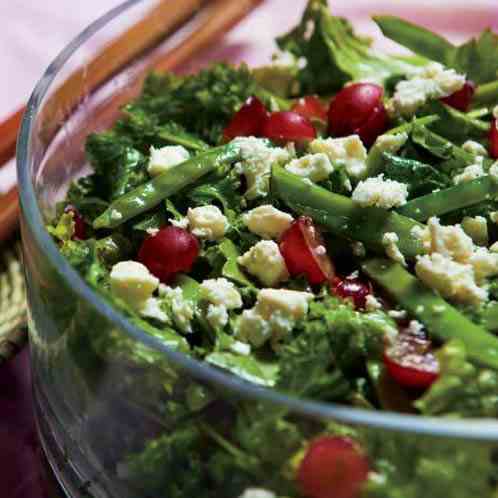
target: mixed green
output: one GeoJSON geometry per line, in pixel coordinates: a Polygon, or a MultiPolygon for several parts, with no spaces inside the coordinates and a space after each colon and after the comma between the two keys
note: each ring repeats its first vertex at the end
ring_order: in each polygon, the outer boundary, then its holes
{"type": "MultiPolygon", "coordinates": [[[[370,409],[455,418],[498,418],[498,75],[498,36],[489,31],[459,47],[425,29],[388,15],[374,18],[384,35],[412,51],[410,57],[375,53],[368,39],[355,34],[347,20],[332,16],[325,0],[310,0],[299,26],[276,40],[280,53],[271,65],[254,69],[220,63],[192,75],[152,74],[146,80],[141,97],[124,107],[121,119],[110,130],[87,137],[86,153],[94,172],[72,184],[49,230],[63,254],[99,295],[155,340],[253,384],[270,387],[291,396],[370,409]]],[[[161,355],[121,333],[101,336],[96,328],[76,344],[98,363],[111,362],[122,372],[115,391],[141,409],[144,427],[122,439],[117,431],[99,444],[115,447],[120,477],[137,497],[205,496],[210,497],[411,498],[452,496],[456,498],[496,496],[496,451],[491,444],[442,440],[301,419],[260,401],[229,400],[212,388],[175,372],[161,355]]]]}

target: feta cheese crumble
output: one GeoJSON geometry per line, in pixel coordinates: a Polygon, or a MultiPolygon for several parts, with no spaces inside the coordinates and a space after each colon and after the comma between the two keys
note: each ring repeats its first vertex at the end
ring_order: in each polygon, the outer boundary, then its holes
{"type": "Polygon", "coordinates": [[[429,100],[446,97],[460,90],[464,86],[467,76],[459,74],[453,69],[447,69],[442,65],[438,63],[430,63],[413,76],[406,80],[400,82],[396,85],[395,92],[387,107],[390,114],[410,117],[429,100]]]}
{"type": "Polygon", "coordinates": [[[487,221],[485,217],[479,216],[471,217],[467,216],[463,218],[461,225],[466,234],[470,236],[475,244],[487,246],[489,239],[487,221]]]}
{"type": "Polygon", "coordinates": [[[236,164],[235,167],[240,169],[244,175],[247,183],[247,189],[245,196],[249,199],[253,199],[267,196],[269,192],[269,183],[272,166],[276,164],[283,164],[289,161],[291,157],[289,150],[279,147],[272,147],[267,140],[254,137],[238,137],[231,142],[241,148],[242,161],[236,164]]]}
{"type": "Polygon", "coordinates": [[[444,297],[463,303],[477,304],[488,299],[487,291],[476,284],[474,270],[472,265],[455,262],[439,253],[430,254],[418,257],[416,265],[416,273],[419,279],[430,287],[436,290],[444,297]]]}
{"type": "Polygon", "coordinates": [[[374,296],[370,294],[368,294],[366,298],[365,304],[366,310],[370,312],[372,311],[376,311],[382,309],[382,305],[380,301],[374,296]]]}
{"type": "Polygon", "coordinates": [[[240,318],[237,329],[237,336],[244,341],[249,343],[256,347],[260,347],[271,337],[273,341],[277,341],[283,336],[291,331],[294,326],[296,321],[302,319],[307,315],[309,302],[313,299],[313,294],[305,292],[283,289],[263,289],[258,292],[256,304],[254,308],[244,311],[240,318]]]}
{"type": "Polygon", "coordinates": [[[477,156],[474,163],[464,168],[464,170],[459,174],[454,176],[453,181],[455,184],[459,184],[463,182],[468,182],[486,175],[483,167],[484,157],[482,156],[477,156]]]}
{"type": "Polygon", "coordinates": [[[154,319],[165,324],[170,323],[169,317],[161,307],[161,301],[154,297],[149,297],[145,302],[143,306],[140,310],[140,314],[145,317],[154,319]]]}
{"type": "Polygon", "coordinates": [[[284,168],[291,173],[307,178],[313,182],[319,182],[327,179],[334,170],[329,158],[325,153],[316,153],[314,154],[309,154],[297,159],[293,159],[284,168]]]}
{"type": "Polygon", "coordinates": [[[225,327],[228,322],[228,315],[227,308],[222,305],[216,305],[210,304],[207,309],[206,318],[210,325],[215,329],[221,329],[225,327]]]}
{"type": "Polygon", "coordinates": [[[392,232],[388,232],[383,235],[382,242],[385,248],[386,254],[389,258],[399,263],[404,266],[406,266],[406,261],[403,255],[399,249],[397,245],[399,238],[396,233],[392,232]]]}
{"type": "Polygon", "coordinates": [[[291,215],[277,209],[271,205],[262,205],[244,214],[242,218],[249,230],[253,233],[265,239],[279,239],[282,234],[288,229],[294,220],[291,215]]]}
{"type": "Polygon", "coordinates": [[[256,277],[265,285],[271,287],[289,278],[289,274],[283,258],[280,252],[278,245],[273,241],[265,241],[259,242],[253,246],[244,254],[237,259],[238,263],[242,266],[252,275],[256,277]]]}
{"type": "Polygon", "coordinates": [[[182,146],[165,146],[158,149],[152,146],[150,149],[150,156],[147,169],[149,174],[153,177],[161,174],[167,171],[173,167],[189,159],[190,158],[190,154],[186,148],[182,146]]]}
{"type": "Polygon", "coordinates": [[[240,496],[239,498],[276,498],[276,495],[272,492],[263,488],[247,488],[240,496]]]}
{"type": "Polygon", "coordinates": [[[192,333],[191,323],[190,323],[194,316],[194,308],[192,302],[184,298],[182,289],[178,287],[174,288],[161,284],[159,287],[159,295],[164,298],[169,302],[173,319],[177,327],[184,333],[192,333]]]}
{"type": "Polygon", "coordinates": [[[441,293],[443,296],[461,303],[475,304],[488,299],[488,293],[485,287],[485,279],[498,273],[498,255],[484,247],[475,246],[473,240],[464,231],[460,225],[442,226],[438,218],[434,217],[427,222],[430,238],[429,255],[418,256],[415,271],[418,277],[429,286],[441,293]]]}
{"type": "Polygon", "coordinates": [[[408,139],[408,134],[405,132],[395,134],[388,134],[380,135],[376,140],[374,145],[379,151],[394,154],[396,153],[404,146],[408,139]]]}
{"type": "Polygon", "coordinates": [[[486,148],[481,144],[478,142],[471,140],[467,140],[462,146],[463,149],[467,152],[472,154],[476,156],[480,156],[484,157],[488,156],[488,152],[486,148]]]}
{"type": "Polygon", "coordinates": [[[135,261],[123,261],[113,265],[110,276],[110,284],[112,293],[123,300],[129,305],[135,309],[141,309],[159,286],[159,279],[150,273],[147,267],[140,263],[135,261]]]}
{"type": "Polygon", "coordinates": [[[382,173],[381,175],[361,181],[359,183],[353,192],[352,197],[353,202],[363,207],[368,207],[373,206],[388,209],[401,206],[405,204],[408,196],[408,192],[407,185],[390,179],[384,179],[382,173]]]}
{"type": "Polygon", "coordinates": [[[200,286],[199,292],[201,298],[206,300],[215,305],[222,305],[228,309],[236,309],[242,307],[242,301],[241,296],[235,285],[231,282],[224,278],[218,278],[216,279],[208,279],[203,281],[200,286]]]}
{"type": "Polygon", "coordinates": [[[351,136],[340,138],[318,138],[312,141],[309,145],[309,149],[311,153],[316,154],[322,153],[327,155],[333,166],[343,166],[349,177],[360,178],[366,174],[367,168],[366,163],[367,155],[367,151],[358,135],[351,135],[351,136]]]}
{"type": "Polygon", "coordinates": [[[204,206],[188,209],[187,216],[192,234],[200,238],[204,238],[208,240],[217,240],[223,237],[229,225],[227,219],[218,207],[213,205],[204,206]]]}

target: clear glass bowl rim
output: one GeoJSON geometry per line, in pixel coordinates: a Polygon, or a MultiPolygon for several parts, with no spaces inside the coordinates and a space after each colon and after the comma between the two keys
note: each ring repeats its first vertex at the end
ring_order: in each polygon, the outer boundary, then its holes
{"type": "Polygon", "coordinates": [[[157,339],[148,336],[98,296],[62,256],[45,227],[37,201],[29,170],[29,165],[32,159],[32,137],[37,116],[45,96],[49,90],[54,79],[75,51],[93,36],[122,14],[145,0],[127,0],[109,11],[89,25],[64,48],[48,67],[35,88],[29,100],[19,134],[17,148],[17,171],[21,209],[23,213],[25,227],[29,230],[35,241],[45,253],[52,266],[57,269],[68,284],[79,298],[85,301],[121,331],[138,341],[161,352],[167,359],[193,377],[199,380],[205,380],[242,398],[248,398],[283,405],[293,412],[317,419],[333,420],[345,423],[362,425],[406,433],[424,434],[436,437],[448,437],[487,441],[498,441],[498,421],[491,419],[452,419],[400,414],[392,412],[374,411],[330,403],[325,403],[291,397],[270,388],[258,387],[183,354],[171,350],[157,339]]]}

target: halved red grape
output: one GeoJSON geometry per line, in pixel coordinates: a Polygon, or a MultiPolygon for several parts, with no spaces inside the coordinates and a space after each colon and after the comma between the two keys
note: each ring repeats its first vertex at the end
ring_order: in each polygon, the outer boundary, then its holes
{"type": "Polygon", "coordinates": [[[403,330],[392,343],[387,346],[384,352],[384,363],[390,376],[400,385],[405,388],[419,390],[424,390],[430,387],[433,382],[438,378],[439,372],[439,365],[437,359],[433,353],[431,341],[421,334],[408,333],[403,330]]]}
{"type": "Polygon", "coordinates": [[[334,278],[331,282],[331,289],[334,294],[344,299],[352,299],[355,309],[365,309],[367,296],[372,294],[373,292],[372,286],[370,282],[355,275],[344,278],[334,278]]]}
{"type": "Polygon", "coordinates": [[[73,217],[74,225],[74,233],[73,238],[80,240],[86,240],[86,224],[78,210],[74,206],[70,205],[65,208],[64,213],[72,213],[73,217]]]}
{"type": "Polygon", "coordinates": [[[291,276],[305,275],[309,283],[313,285],[322,283],[333,277],[335,272],[332,262],[328,256],[326,250],[323,240],[320,233],[310,218],[302,216],[295,220],[287,230],[282,234],[279,247],[289,272],[291,276]]]}
{"type": "Polygon", "coordinates": [[[314,119],[318,119],[322,121],[327,121],[327,109],[322,103],[319,98],[313,95],[309,95],[298,99],[296,103],[292,106],[291,111],[299,114],[302,116],[311,120],[314,119]]]}
{"type": "Polygon", "coordinates": [[[316,131],[309,119],[293,111],[280,111],[272,113],[263,125],[262,132],[262,136],[278,142],[286,142],[290,141],[301,142],[305,142],[316,138],[316,131]]]}
{"type": "Polygon", "coordinates": [[[470,81],[466,81],[463,87],[449,96],[441,99],[441,101],[450,106],[454,108],[463,112],[467,112],[470,106],[473,97],[475,92],[475,86],[474,82],[470,81]]]}
{"type": "Polygon", "coordinates": [[[383,95],[384,91],[381,86],[370,83],[356,83],[345,87],[334,97],[330,104],[328,113],[329,127],[329,133],[334,136],[339,137],[347,136],[353,134],[358,134],[362,140],[367,146],[372,144],[379,135],[386,131],[388,124],[387,114],[383,102],[383,95]]]}
{"type": "Polygon", "coordinates": [[[138,254],[138,260],[148,268],[150,272],[160,279],[163,283],[168,283],[175,277],[177,273],[190,271],[199,254],[200,246],[196,237],[186,230],[173,226],[166,226],[144,240],[138,254]]]}
{"type": "Polygon", "coordinates": [[[228,141],[239,136],[260,136],[263,125],[269,115],[269,113],[261,100],[253,96],[247,100],[237,113],[235,113],[231,120],[224,130],[224,137],[226,141],[228,141]]]}
{"type": "Polygon", "coordinates": [[[489,140],[490,144],[489,151],[491,157],[495,159],[498,159],[498,124],[496,119],[493,119],[491,123],[491,128],[489,134],[489,140]]]}
{"type": "Polygon", "coordinates": [[[369,469],[369,461],[358,446],[351,439],[343,437],[323,436],[311,443],[299,467],[297,478],[303,495],[310,498],[360,498],[362,488],[368,477],[369,469]]]}

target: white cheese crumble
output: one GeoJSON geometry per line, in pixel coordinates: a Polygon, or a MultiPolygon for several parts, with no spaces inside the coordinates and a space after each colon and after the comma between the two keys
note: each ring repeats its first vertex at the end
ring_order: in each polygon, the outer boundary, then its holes
{"type": "Polygon", "coordinates": [[[216,279],[207,279],[202,282],[199,289],[200,297],[215,305],[222,305],[228,309],[236,309],[242,307],[242,301],[241,296],[235,285],[231,282],[224,278],[218,278],[216,279]]]}
{"type": "Polygon", "coordinates": [[[395,154],[404,146],[408,139],[408,134],[405,132],[395,134],[388,134],[380,135],[376,140],[374,145],[379,151],[384,152],[395,154]]]}
{"type": "Polygon", "coordinates": [[[498,105],[494,107],[492,111],[492,114],[495,119],[498,120],[498,105]]]}
{"type": "Polygon", "coordinates": [[[150,149],[150,156],[147,169],[150,175],[154,177],[163,173],[175,166],[189,159],[190,158],[190,154],[186,148],[182,146],[165,146],[158,149],[152,146],[150,149]]]}
{"type": "Polygon", "coordinates": [[[172,225],[179,228],[186,229],[189,227],[189,221],[188,217],[184,217],[179,220],[177,220],[173,218],[169,218],[168,220],[170,223],[172,225]]]}
{"type": "Polygon", "coordinates": [[[399,249],[397,245],[399,241],[399,238],[396,233],[392,232],[388,232],[383,234],[382,242],[385,248],[386,254],[389,258],[402,265],[406,267],[406,261],[403,255],[399,249]]]}
{"type": "Polygon", "coordinates": [[[471,217],[467,216],[462,219],[461,225],[466,234],[470,236],[475,244],[487,246],[489,239],[487,221],[485,217],[479,216],[471,217]]]}
{"type": "Polygon", "coordinates": [[[415,239],[421,242],[423,247],[425,251],[429,251],[431,247],[431,237],[430,233],[429,228],[416,225],[410,230],[410,235],[415,239]]]}
{"type": "Polygon", "coordinates": [[[265,240],[259,242],[253,246],[244,254],[237,259],[238,263],[242,266],[252,275],[258,278],[264,285],[272,287],[283,281],[287,280],[289,276],[287,268],[278,246],[274,241],[269,241],[265,240]]]}
{"type": "Polygon", "coordinates": [[[249,230],[253,233],[265,239],[279,239],[282,234],[288,229],[294,220],[292,216],[289,214],[277,209],[271,205],[261,205],[244,214],[242,218],[249,230]]]}
{"type": "Polygon", "coordinates": [[[490,220],[494,223],[498,224],[498,211],[494,211],[489,214],[490,220]]]}
{"type": "Polygon", "coordinates": [[[438,63],[430,63],[409,79],[399,82],[396,86],[394,95],[388,104],[388,112],[395,115],[400,115],[406,117],[410,117],[429,100],[446,97],[460,90],[464,86],[467,76],[459,74],[453,69],[447,69],[442,65],[438,63]]]}
{"type": "Polygon", "coordinates": [[[493,163],[489,170],[489,174],[493,180],[498,181],[498,161],[497,161],[493,163]]]}
{"type": "Polygon", "coordinates": [[[254,308],[244,311],[240,318],[237,329],[237,336],[256,347],[260,347],[271,337],[273,341],[277,341],[283,336],[291,331],[294,326],[296,321],[304,318],[308,311],[308,304],[313,298],[313,294],[305,292],[283,289],[261,289],[258,294],[256,304],[254,308]]]}
{"type": "Polygon", "coordinates": [[[240,169],[246,179],[247,185],[246,198],[251,199],[268,196],[269,191],[269,181],[273,164],[282,164],[289,161],[291,157],[288,149],[277,147],[271,147],[267,140],[254,137],[238,137],[231,142],[241,148],[242,161],[236,164],[235,167],[240,169]]]}
{"type": "Polygon", "coordinates": [[[140,263],[135,261],[123,261],[113,265],[110,276],[110,284],[112,293],[127,303],[127,304],[136,309],[141,309],[159,286],[159,279],[150,273],[147,267],[140,263]]]}
{"type": "Polygon", "coordinates": [[[327,179],[334,169],[328,156],[323,153],[307,154],[300,158],[294,159],[285,166],[285,169],[291,173],[307,178],[313,182],[319,182],[327,179]]]}
{"type": "MultiPolygon", "coordinates": [[[[419,321],[415,320],[411,320],[409,323],[408,328],[407,328],[410,333],[416,336],[417,335],[421,333],[424,329],[424,327],[419,321]]],[[[419,311],[416,312],[421,313],[422,313],[423,309],[419,311]]]]}
{"type": "Polygon", "coordinates": [[[227,308],[223,305],[216,305],[210,304],[207,309],[206,318],[210,325],[215,329],[223,329],[228,322],[228,315],[227,308]]]}
{"type": "Polygon", "coordinates": [[[188,209],[187,215],[191,232],[195,236],[209,240],[217,240],[223,237],[229,225],[227,219],[218,207],[213,205],[204,206],[188,209]]]}
{"type": "Polygon", "coordinates": [[[276,498],[276,495],[272,492],[263,488],[247,488],[240,496],[239,498],[276,498]]]}
{"type": "Polygon", "coordinates": [[[462,146],[463,149],[467,152],[476,156],[480,156],[484,157],[488,156],[488,152],[486,148],[481,144],[478,142],[471,140],[467,140],[462,146]]]}
{"type": "Polygon", "coordinates": [[[365,302],[366,306],[365,307],[367,311],[376,311],[382,309],[382,303],[374,296],[370,294],[368,294],[365,302]]]}
{"type": "Polygon", "coordinates": [[[151,297],[146,300],[144,304],[140,310],[140,314],[145,317],[154,319],[159,321],[163,323],[170,323],[168,315],[162,310],[160,305],[161,301],[155,297],[151,297]]]}
{"type": "Polygon", "coordinates": [[[464,170],[459,174],[454,176],[453,181],[455,184],[459,184],[465,182],[471,181],[486,175],[483,166],[484,156],[477,156],[474,163],[464,168],[464,170]]]}
{"type": "Polygon", "coordinates": [[[494,253],[498,253],[498,242],[496,242],[489,247],[489,251],[494,253]]]}
{"type": "Polygon", "coordinates": [[[396,320],[402,320],[406,318],[407,316],[407,311],[405,310],[390,310],[389,312],[388,310],[388,315],[392,318],[396,320]]]}
{"type": "Polygon", "coordinates": [[[348,176],[355,178],[361,178],[366,174],[367,170],[366,162],[367,158],[367,151],[358,135],[351,135],[351,136],[340,138],[318,138],[312,141],[309,145],[309,150],[314,154],[322,153],[328,156],[333,165],[343,166],[348,176]]]}
{"type": "Polygon", "coordinates": [[[390,179],[384,179],[382,174],[376,177],[368,178],[364,181],[360,181],[353,192],[352,197],[353,202],[363,207],[374,206],[387,209],[401,206],[405,204],[408,196],[408,192],[407,185],[390,179]]]}
{"type": "Polygon", "coordinates": [[[444,297],[463,303],[477,304],[488,299],[487,291],[476,284],[474,270],[472,265],[456,262],[438,253],[434,253],[430,255],[419,256],[415,268],[417,276],[427,285],[436,290],[444,297]]]}
{"type": "Polygon", "coordinates": [[[428,220],[428,228],[430,236],[429,255],[418,257],[415,269],[417,276],[428,285],[446,297],[462,303],[474,304],[488,299],[488,294],[485,288],[485,278],[498,274],[498,255],[483,247],[475,246],[473,241],[464,231],[460,225],[442,226],[437,218],[434,217],[428,220]]]}
{"type": "Polygon", "coordinates": [[[251,351],[251,347],[249,344],[236,340],[235,340],[230,344],[229,348],[231,351],[235,353],[243,356],[247,356],[250,355],[251,351]]]}
{"type": "Polygon", "coordinates": [[[171,310],[175,324],[179,329],[185,333],[192,333],[191,323],[190,323],[194,316],[194,309],[192,303],[184,298],[182,290],[178,287],[174,288],[161,284],[159,287],[159,294],[168,300],[171,306],[171,310]]]}

